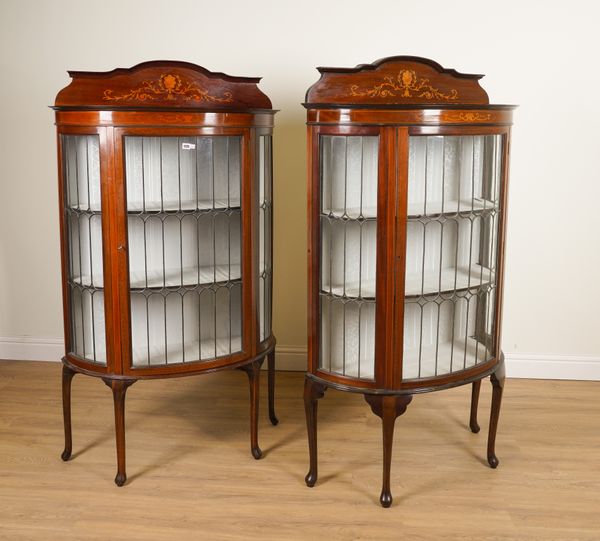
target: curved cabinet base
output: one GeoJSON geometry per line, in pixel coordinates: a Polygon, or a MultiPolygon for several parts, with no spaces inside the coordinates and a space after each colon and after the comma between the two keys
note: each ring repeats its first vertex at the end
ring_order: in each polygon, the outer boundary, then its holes
{"type": "MultiPolygon", "coordinates": [[[[364,393],[364,397],[374,414],[382,419],[383,447],[383,478],[380,499],[381,505],[386,508],[390,507],[393,501],[390,485],[391,462],[395,419],[403,414],[412,400],[412,395],[406,393],[402,394],[364,393]]],[[[502,354],[499,361],[491,370],[477,376],[478,379],[471,378],[458,384],[472,383],[472,393],[469,426],[472,432],[477,433],[480,429],[477,419],[477,413],[481,380],[489,375],[493,388],[487,450],[487,459],[490,467],[495,468],[500,464],[495,452],[495,442],[505,377],[504,358],[502,354]]],[[[328,387],[338,386],[307,374],[305,378],[304,398],[309,448],[310,467],[305,479],[307,486],[313,487],[317,481],[318,473],[317,442],[317,404],[319,399],[323,397],[328,387]]]]}
{"type": "MultiPolygon", "coordinates": [[[[62,461],[68,461],[72,455],[71,398],[71,383],[75,374],[80,373],[100,377],[113,392],[117,459],[117,472],[114,483],[119,487],[124,485],[127,479],[126,470],[125,447],[125,398],[127,389],[138,379],[119,376],[108,376],[94,373],[71,364],[67,359],[63,357],[62,380],[62,391],[65,446],[61,455],[62,461]]],[[[266,356],[268,360],[268,387],[269,417],[272,424],[276,425],[278,420],[275,414],[274,403],[275,362],[274,339],[272,344],[258,356],[246,361],[242,364],[235,367],[247,373],[249,379],[250,401],[250,416],[251,454],[256,459],[260,459],[263,455],[258,443],[258,423],[260,380],[260,369],[266,356]]],[[[221,369],[233,368],[227,365],[221,369]]]]}

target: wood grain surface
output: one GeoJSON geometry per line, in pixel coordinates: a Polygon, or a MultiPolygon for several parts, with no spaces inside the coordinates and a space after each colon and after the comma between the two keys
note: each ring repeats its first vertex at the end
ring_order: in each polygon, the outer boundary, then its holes
{"type": "MultiPolygon", "coordinates": [[[[302,398],[303,373],[278,373],[276,405],[280,423],[273,428],[265,414],[259,417],[263,458],[257,462],[248,454],[247,377],[239,371],[226,371],[201,377],[139,382],[127,391],[128,484],[120,489],[112,483],[115,459],[112,397],[100,379],[76,375],[73,380],[73,458],[65,464],[60,459],[63,443],[60,380],[61,364],[51,363],[0,361],[0,540],[34,540],[268,540],[493,540],[596,541],[600,539],[600,419],[599,382],[506,380],[496,449],[501,465],[494,471],[486,464],[486,437],[492,388],[487,379],[482,384],[479,409],[480,434],[469,431],[470,385],[415,398],[407,412],[396,421],[392,469],[393,505],[387,511],[378,505],[381,476],[381,422],[358,395],[330,390],[319,405],[319,480],[313,489],[303,483],[309,460],[302,398]]],[[[262,411],[266,411],[267,392],[261,391],[262,411]]]]}

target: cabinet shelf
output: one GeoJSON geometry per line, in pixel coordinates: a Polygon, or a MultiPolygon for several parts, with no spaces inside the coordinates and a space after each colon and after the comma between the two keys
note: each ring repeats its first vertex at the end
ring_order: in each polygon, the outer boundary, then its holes
{"type": "MultiPolygon", "coordinates": [[[[424,202],[408,202],[407,215],[408,219],[431,218],[456,215],[462,216],[475,215],[479,215],[487,212],[498,211],[498,205],[491,201],[479,198],[472,199],[450,200],[435,200],[424,202]]],[[[340,207],[338,208],[323,208],[321,212],[321,216],[333,219],[341,219],[361,221],[362,220],[377,220],[377,207],[348,207],[346,208],[340,207]]]]}
{"type": "Polygon", "coordinates": [[[133,290],[157,289],[183,287],[208,286],[214,284],[220,284],[230,282],[236,282],[241,280],[241,269],[240,265],[234,265],[228,266],[222,265],[215,267],[185,268],[181,271],[178,269],[167,269],[164,279],[162,273],[155,272],[148,276],[147,281],[144,275],[136,273],[130,276],[130,288],[133,290]]]}
{"type": "MultiPolygon", "coordinates": [[[[203,267],[175,268],[165,269],[165,274],[160,270],[149,271],[146,279],[146,274],[139,272],[130,273],[130,286],[131,290],[157,289],[216,284],[226,282],[232,282],[241,280],[241,266],[237,264],[210,266],[203,267]]],[[[89,275],[74,276],[71,282],[78,287],[85,287],[89,289],[103,289],[103,279],[96,279],[93,287],[90,274],[89,275]]]]}
{"type": "Polygon", "coordinates": [[[471,267],[446,268],[434,270],[426,270],[423,274],[419,273],[407,273],[405,277],[405,298],[417,297],[441,293],[445,293],[458,292],[485,286],[493,283],[495,279],[494,272],[477,264],[472,264],[471,267]]]}
{"type": "Polygon", "coordinates": [[[347,222],[354,222],[358,223],[367,222],[374,222],[378,219],[374,216],[365,216],[363,215],[354,217],[349,215],[340,214],[336,214],[332,213],[328,214],[320,213],[321,218],[327,219],[332,221],[347,222]]]}
{"type": "Polygon", "coordinates": [[[472,337],[468,337],[465,344],[465,340],[458,339],[421,347],[405,348],[403,356],[403,380],[431,377],[448,374],[470,368],[489,359],[491,354],[486,347],[472,337]]]}
{"type": "MultiPolygon", "coordinates": [[[[237,205],[224,206],[220,205],[210,206],[196,206],[188,208],[182,207],[181,209],[177,208],[172,209],[168,208],[162,208],[158,206],[155,208],[147,206],[144,208],[140,207],[139,209],[133,208],[128,208],[127,213],[130,216],[136,216],[141,217],[147,215],[187,215],[213,213],[240,212],[241,208],[238,201],[237,205]]],[[[67,212],[72,215],[83,215],[87,216],[102,215],[102,211],[98,209],[87,208],[85,209],[74,207],[67,207],[67,212]]]]}
{"type": "Polygon", "coordinates": [[[235,199],[226,199],[188,200],[184,201],[174,200],[163,200],[161,205],[161,200],[139,201],[128,201],[127,210],[128,214],[159,213],[168,213],[172,214],[181,213],[188,213],[208,211],[217,211],[240,210],[241,204],[239,197],[235,199]]]}
{"type": "Polygon", "coordinates": [[[132,362],[134,368],[141,368],[149,366],[154,366],[192,363],[213,360],[219,357],[224,357],[241,350],[242,342],[241,336],[231,336],[231,339],[220,338],[189,342],[185,343],[183,347],[179,344],[171,347],[167,346],[167,350],[163,347],[152,345],[148,349],[140,348],[137,349],[137,354],[134,354],[132,362]]]}
{"type": "Polygon", "coordinates": [[[375,300],[375,280],[364,282],[360,288],[358,281],[348,282],[344,285],[330,285],[324,283],[319,293],[337,298],[344,299],[362,301],[360,300],[371,301],[375,300]]]}
{"type": "MultiPolygon", "coordinates": [[[[470,267],[448,268],[433,270],[426,270],[424,274],[418,273],[407,274],[405,278],[405,298],[411,298],[436,294],[458,292],[481,287],[494,283],[495,278],[494,271],[473,263],[470,267]]],[[[329,295],[340,298],[373,300],[375,296],[375,278],[364,280],[360,286],[358,281],[352,281],[345,284],[333,284],[323,283],[320,292],[329,295]]]]}
{"type": "Polygon", "coordinates": [[[450,200],[444,201],[433,201],[409,203],[407,213],[409,219],[432,218],[457,215],[466,217],[470,215],[480,215],[487,212],[498,211],[498,206],[493,201],[475,198],[473,199],[450,200]]]}
{"type": "Polygon", "coordinates": [[[322,217],[334,219],[341,219],[361,221],[362,220],[377,220],[377,207],[363,207],[362,209],[359,207],[340,207],[338,208],[323,208],[321,212],[322,217]]]}
{"type": "Polygon", "coordinates": [[[75,276],[70,279],[66,280],[66,282],[70,287],[79,289],[80,290],[86,290],[91,292],[98,291],[104,291],[104,285],[92,284],[89,274],[88,276],[75,276]]]}

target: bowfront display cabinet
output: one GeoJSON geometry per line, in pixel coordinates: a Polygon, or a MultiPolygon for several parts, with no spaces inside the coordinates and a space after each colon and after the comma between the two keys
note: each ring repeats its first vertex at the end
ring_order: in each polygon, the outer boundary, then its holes
{"type": "Polygon", "coordinates": [[[493,394],[488,443],[488,462],[493,469],[498,465],[494,445],[504,379],[503,357],[500,348],[500,328],[509,140],[513,106],[489,105],[487,94],[477,82],[482,76],[461,74],[424,58],[399,56],[352,68],[319,68],[322,78],[307,91],[309,181],[309,369],[305,382],[305,399],[311,466],[305,482],[312,487],[317,480],[317,401],[328,387],[362,393],[374,413],[382,419],[384,472],[381,505],[391,506],[390,475],[394,420],[406,410],[412,395],[472,383],[470,428],[479,432],[476,415],[481,379],[491,375],[493,394]]]}
{"type": "Polygon", "coordinates": [[[274,425],[274,340],[271,330],[272,259],[272,134],[274,110],[268,97],[257,88],[260,78],[232,77],[188,63],[156,61],[103,73],[69,72],[73,82],[58,94],[55,102],[58,148],[64,318],[66,354],[63,360],[63,399],[65,434],[64,461],[71,457],[70,386],[76,372],[100,377],[113,390],[118,462],[117,484],[126,482],[124,404],[126,389],[138,379],[191,375],[228,368],[240,368],[249,375],[251,406],[251,452],[257,460],[261,455],[257,435],[260,366],[268,358],[269,414],[274,425]]]}

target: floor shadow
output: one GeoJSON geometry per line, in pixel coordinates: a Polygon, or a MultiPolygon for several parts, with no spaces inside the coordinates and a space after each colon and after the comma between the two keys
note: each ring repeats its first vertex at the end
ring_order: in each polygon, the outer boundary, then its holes
{"type": "Polygon", "coordinates": [[[263,457],[268,456],[272,452],[278,449],[286,447],[295,442],[301,439],[305,439],[306,435],[305,430],[299,427],[291,433],[287,433],[284,437],[279,439],[278,441],[266,448],[262,448],[263,452],[263,457]]]}
{"type": "MultiPolygon", "coordinates": [[[[83,446],[73,451],[71,455],[70,461],[84,454],[93,448],[107,441],[112,437],[114,438],[114,433],[107,431],[87,443],[83,446]]],[[[73,446],[75,449],[75,444],[73,446]]]]}

